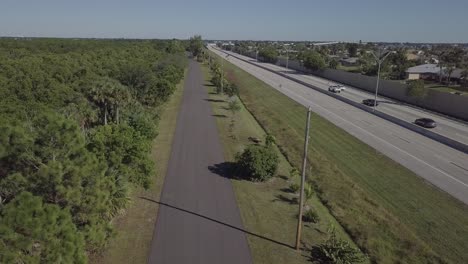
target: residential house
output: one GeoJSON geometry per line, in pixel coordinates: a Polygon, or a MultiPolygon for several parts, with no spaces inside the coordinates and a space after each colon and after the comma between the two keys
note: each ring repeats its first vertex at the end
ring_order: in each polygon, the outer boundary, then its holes
{"type": "Polygon", "coordinates": [[[430,80],[437,80],[440,72],[440,67],[436,64],[421,64],[423,65],[419,65],[412,67],[411,67],[406,70],[407,78],[409,80],[415,80],[419,79],[430,80]]]}
{"type": "MultiPolygon", "coordinates": [[[[406,70],[408,80],[414,80],[418,79],[429,80],[439,80],[441,74],[444,81],[449,81],[447,80],[448,76],[448,70],[444,67],[440,68],[438,64],[423,64],[417,66],[411,67],[406,70]]],[[[450,83],[451,82],[461,83],[460,82],[462,78],[462,74],[463,70],[455,68],[450,75],[450,83]]]]}
{"type": "Polygon", "coordinates": [[[358,65],[359,59],[360,58],[355,57],[351,57],[349,58],[341,59],[340,62],[343,66],[353,66],[358,65]]]}

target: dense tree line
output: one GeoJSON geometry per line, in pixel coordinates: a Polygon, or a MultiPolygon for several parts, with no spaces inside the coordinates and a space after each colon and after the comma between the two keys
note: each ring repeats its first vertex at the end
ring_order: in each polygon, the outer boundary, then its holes
{"type": "Polygon", "coordinates": [[[276,63],[278,59],[279,54],[277,49],[275,47],[271,46],[268,46],[263,48],[258,52],[260,53],[257,55],[263,59],[263,61],[270,63],[276,63]]]}
{"type": "Polygon", "coordinates": [[[186,60],[184,53],[187,44],[176,40],[163,41],[110,40],[13,39],[0,39],[0,263],[86,263],[87,253],[101,249],[114,232],[109,221],[128,206],[130,189],[138,186],[149,187],[154,171],[154,162],[150,159],[151,143],[157,134],[157,120],[162,104],[168,99],[183,76],[186,60]]]}
{"type": "Polygon", "coordinates": [[[311,51],[306,51],[300,54],[300,57],[299,57],[302,62],[302,63],[306,68],[314,71],[318,71],[324,69],[326,66],[326,57],[324,56],[320,53],[314,50],[309,50],[311,51]]]}

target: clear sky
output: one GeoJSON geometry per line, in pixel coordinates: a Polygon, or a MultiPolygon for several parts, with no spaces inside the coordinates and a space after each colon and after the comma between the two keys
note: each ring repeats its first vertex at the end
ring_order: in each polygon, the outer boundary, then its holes
{"type": "Polygon", "coordinates": [[[65,37],[103,37],[148,38],[187,38],[194,34],[200,34],[206,39],[300,40],[384,41],[409,42],[468,42],[468,0],[321,0],[291,0],[287,1],[265,0],[194,0],[190,1],[172,0],[165,1],[151,0],[73,0],[0,0],[0,36],[65,37]]]}

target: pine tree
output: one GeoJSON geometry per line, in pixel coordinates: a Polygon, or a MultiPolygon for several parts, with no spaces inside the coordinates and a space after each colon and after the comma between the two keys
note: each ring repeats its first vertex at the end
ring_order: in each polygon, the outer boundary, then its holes
{"type": "Polygon", "coordinates": [[[40,197],[34,196],[31,193],[23,192],[3,208],[0,217],[0,263],[86,263],[86,258],[84,248],[84,239],[75,226],[72,221],[70,213],[67,209],[61,209],[57,206],[43,203],[40,197]]]}

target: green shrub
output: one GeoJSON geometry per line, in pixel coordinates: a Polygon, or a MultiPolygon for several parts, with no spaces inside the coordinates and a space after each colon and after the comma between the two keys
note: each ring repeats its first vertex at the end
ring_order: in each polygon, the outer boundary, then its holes
{"type": "Polygon", "coordinates": [[[221,69],[215,68],[216,69],[212,70],[213,74],[212,77],[210,81],[216,88],[216,93],[220,94],[221,92],[221,87],[223,88],[223,92],[226,92],[226,90],[230,89],[230,85],[228,81],[225,79],[225,75],[222,71],[221,69]]]}
{"type": "Polygon", "coordinates": [[[295,178],[300,176],[299,170],[295,169],[297,168],[292,168],[290,171],[290,177],[294,179],[295,178]]]}
{"type": "Polygon", "coordinates": [[[332,59],[333,60],[330,60],[329,64],[329,68],[332,69],[336,69],[338,65],[338,62],[336,60],[332,59]]]}
{"type": "Polygon", "coordinates": [[[316,71],[324,69],[326,65],[325,61],[322,55],[316,51],[307,51],[302,54],[304,67],[311,70],[316,71]]]}
{"type": "Polygon", "coordinates": [[[272,177],[276,172],[278,165],[278,156],[275,150],[271,147],[254,145],[250,145],[241,153],[237,153],[236,161],[239,172],[246,176],[249,179],[255,181],[264,181],[272,177]]]}
{"type": "Polygon", "coordinates": [[[224,89],[226,94],[230,97],[234,96],[239,94],[239,90],[238,86],[234,83],[232,83],[229,85],[224,89]]]}
{"type": "Polygon", "coordinates": [[[305,200],[307,201],[311,199],[314,193],[314,191],[311,185],[306,183],[304,187],[304,192],[305,200]]]}
{"type": "Polygon", "coordinates": [[[258,56],[262,58],[263,58],[264,61],[270,63],[276,63],[278,59],[278,52],[276,48],[272,46],[268,46],[260,50],[258,56]]]}
{"type": "Polygon", "coordinates": [[[318,246],[313,247],[311,253],[312,259],[319,261],[321,263],[327,263],[348,264],[361,263],[366,260],[366,256],[362,254],[360,250],[354,247],[347,241],[342,240],[337,238],[336,235],[335,229],[332,227],[328,232],[330,235],[329,239],[324,243],[318,246]]]}
{"type": "Polygon", "coordinates": [[[408,96],[422,98],[426,96],[427,92],[427,90],[424,85],[424,81],[422,80],[412,80],[408,82],[408,86],[407,93],[408,96]]]}
{"type": "Polygon", "coordinates": [[[265,137],[265,145],[269,147],[270,146],[274,146],[272,145],[276,144],[276,140],[274,136],[270,134],[267,134],[265,137]]]}
{"type": "Polygon", "coordinates": [[[300,185],[295,183],[291,183],[293,184],[290,184],[289,188],[291,192],[296,193],[299,191],[300,187],[300,185]]]}
{"type": "Polygon", "coordinates": [[[320,219],[319,218],[319,217],[315,211],[316,210],[310,209],[309,209],[305,212],[304,213],[302,217],[302,220],[306,222],[318,223],[320,219]]]}

